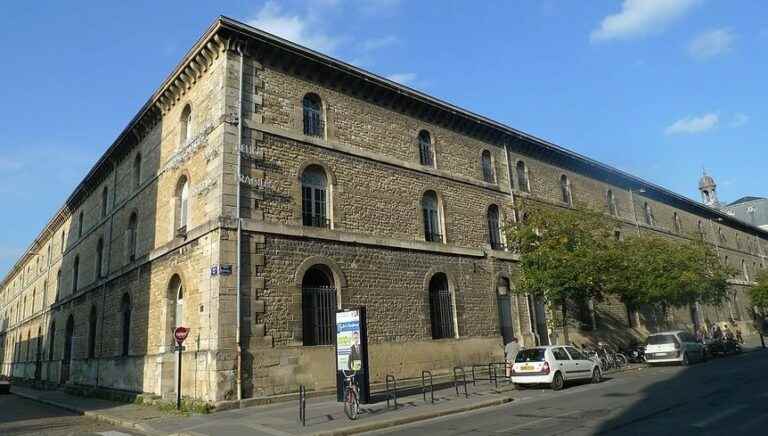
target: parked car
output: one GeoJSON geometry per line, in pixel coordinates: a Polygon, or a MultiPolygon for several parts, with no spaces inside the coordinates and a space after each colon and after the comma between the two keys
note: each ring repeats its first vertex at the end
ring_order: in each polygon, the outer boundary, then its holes
{"type": "Polygon", "coordinates": [[[591,360],[582,352],[571,346],[554,345],[523,349],[518,353],[511,370],[511,380],[517,388],[530,385],[547,384],[554,390],[559,390],[563,388],[566,382],[577,380],[590,380],[594,383],[600,382],[602,375],[602,371],[598,363],[591,360]]]}
{"type": "Polygon", "coordinates": [[[687,365],[694,361],[702,361],[706,360],[706,352],[704,344],[698,342],[693,335],[685,331],[668,331],[649,335],[646,345],[645,352],[645,358],[647,363],[651,365],[662,363],[678,363],[681,365],[687,365]]]}
{"type": "Polygon", "coordinates": [[[7,377],[0,375],[0,395],[5,394],[9,394],[11,385],[10,381],[7,377]]]}

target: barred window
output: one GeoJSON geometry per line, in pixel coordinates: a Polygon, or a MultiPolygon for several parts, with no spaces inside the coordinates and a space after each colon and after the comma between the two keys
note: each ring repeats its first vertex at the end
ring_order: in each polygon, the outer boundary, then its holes
{"type": "Polygon", "coordinates": [[[566,175],[562,175],[560,179],[560,186],[561,190],[562,202],[570,206],[572,205],[571,186],[568,178],[566,175]]]}
{"type": "Polygon", "coordinates": [[[487,221],[489,233],[489,242],[493,250],[504,250],[504,245],[501,238],[500,215],[498,205],[493,204],[488,207],[487,214],[487,221]]]}
{"type": "Polygon", "coordinates": [[[484,181],[488,183],[494,183],[495,180],[495,176],[493,168],[493,163],[490,151],[484,150],[481,155],[481,163],[484,181]]]}
{"type": "Polygon", "coordinates": [[[327,212],[328,208],[327,200],[328,186],[327,178],[323,168],[317,165],[311,165],[304,170],[301,177],[302,193],[302,216],[303,226],[330,228],[330,223],[327,212]]]}
{"type": "Polygon", "coordinates": [[[645,223],[650,226],[654,226],[654,219],[651,207],[647,202],[645,204],[644,202],[644,207],[645,223]]]}
{"type": "Polygon", "coordinates": [[[529,183],[528,172],[526,165],[523,161],[518,161],[516,165],[517,182],[519,191],[528,192],[530,191],[530,187],[529,183]]]}
{"type": "Polygon", "coordinates": [[[424,193],[421,203],[424,227],[425,240],[429,242],[444,242],[443,235],[441,234],[442,222],[442,217],[440,212],[438,198],[435,192],[430,190],[424,193]]]}
{"type": "Polygon", "coordinates": [[[303,131],[305,135],[317,137],[324,137],[324,120],[321,100],[319,96],[313,93],[305,95],[302,101],[303,113],[303,131]]]}
{"type": "Polygon", "coordinates": [[[89,317],[89,326],[88,349],[88,358],[94,358],[95,356],[96,343],[97,327],[97,310],[95,306],[92,306],[89,317]]]}
{"type": "Polygon", "coordinates": [[[121,306],[121,356],[128,356],[130,348],[131,324],[132,305],[130,295],[126,293],[122,295],[121,306]]]}
{"type": "Polygon", "coordinates": [[[429,288],[430,317],[431,323],[432,339],[454,338],[453,307],[452,298],[448,283],[447,276],[443,273],[437,273],[430,279],[429,288]]]}
{"type": "Polygon", "coordinates": [[[428,166],[434,166],[434,153],[430,133],[425,130],[421,130],[418,136],[419,148],[420,161],[421,165],[428,166]]]}
{"type": "Polygon", "coordinates": [[[302,307],[303,345],[307,346],[324,345],[333,345],[335,337],[335,315],[337,308],[337,292],[334,286],[333,276],[329,269],[321,264],[309,269],[305,274],[302,281],[302,307]]]}
{"type": "Polygon", "coordinates": [[[618,215],[616,203],[613,191],[609,189],[607,192],[607,202],[609,214],[614,217],[618,215]]]}

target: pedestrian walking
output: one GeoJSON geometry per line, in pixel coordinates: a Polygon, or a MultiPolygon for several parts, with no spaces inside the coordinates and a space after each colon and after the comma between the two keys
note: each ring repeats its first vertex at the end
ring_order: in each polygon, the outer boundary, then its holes
{"type": "Polygon", "coordinates": [[[508,379],[511,375],[511,367],[515,360],[516,356],[520,350],[520,346],[516,337],[512,337],[509,343],[505,344],[505,348],[506,376],[508,379]]]}

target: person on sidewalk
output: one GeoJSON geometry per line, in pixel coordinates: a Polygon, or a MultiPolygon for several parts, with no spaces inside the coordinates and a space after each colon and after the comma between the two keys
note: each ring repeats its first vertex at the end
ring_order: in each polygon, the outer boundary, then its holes
{"type": "Polygon", "coordinates": [[[511,375],[512,364],[514,363],[516,356],[520,350],[520,346],[516,337],[513,336],[510,341],[510,342],[506,344],[504,349],[505,353],[506,369],[506,376],[508,379],[511,375]]]}

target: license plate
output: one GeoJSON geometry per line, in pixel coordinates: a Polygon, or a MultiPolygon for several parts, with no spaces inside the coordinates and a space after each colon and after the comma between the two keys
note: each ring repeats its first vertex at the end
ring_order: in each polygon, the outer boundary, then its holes
{"type": "Polygon", "coordinates": [[[531,365],[526,364],[521,366],[521,370],[526,371],[531,371],[535,368],[531,365]]]}
{"type": "Polygon", "coordinates": [[[666,357],[671,353],[664,352],[660,352],[658,353],[654,353],[654,356],[657,357],[666,357]]]}

